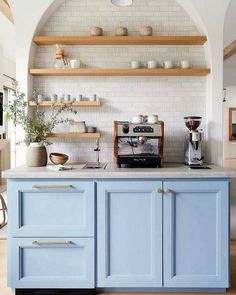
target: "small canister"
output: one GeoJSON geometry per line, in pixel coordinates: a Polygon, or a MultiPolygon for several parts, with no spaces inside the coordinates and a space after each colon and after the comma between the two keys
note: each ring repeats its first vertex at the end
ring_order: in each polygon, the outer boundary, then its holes
{"type": "Polygon", "coordinates": [[[115,31],[115,35],[118,36],[127,36],[128,34],[128,29],[125,27],[117,27],[115,31]]]}
{"type": "Polygon", "coordinates": [[[93,36],[102,36],[103,34],[103,29],[100,27],[91,27],[90,30],[90,35],[93,36]]]}
{"type": "Polygon", "coordinates": [[[72,122],[69,126],[69,132],[72,133],[86,133],[86,125],[84,121],[80,121],[82,122],[72,122]]]}
{"type": "Polygon", "coordinates": [[[151,26],[144,26],[140,28],[140,35],[143,36],[152,36],[153,30],[151,26]]]}

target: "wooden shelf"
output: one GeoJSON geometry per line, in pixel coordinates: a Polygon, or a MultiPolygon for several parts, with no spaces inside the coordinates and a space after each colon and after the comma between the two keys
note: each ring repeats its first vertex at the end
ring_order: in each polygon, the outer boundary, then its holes
{"type": "Polygon", "coordinates": [[[207,36],[35,36],[33,40],[37,45],[53,45],[57,44],[68,45],[203,45],[207,40],[207,36]]]}
{"type": "Polygon", "coordinates": [[[115,69],[109,68],[80,68],[76,69],[30,69],[30,74],[34,76],[204,76],[209,75],[211,71],[207,68],[193,68],[183,69],[177,68],[165,69],[161,68],[151,69],[141,69],[119,68],[115,69]]]}
{"type": "MultiPolygon", "coordinates": [[[[64,101],[64,104],[66,104],[70,105],[74,107],[97,107],[101,106],[101,102],[99,100],[97,101],[76,101],[72,103],[65,103],[64,101]]],[[[58,106],[62,106],[63,103],[57,103],[53,104],[51,101],[43,101],[40,105],[40,107],[51,107],[53,105],[58,106]]],[[[35,101],[29,101],[29,106],[36,106],[36,105],[35,101]]]]}
{"type": "Polygon", "coordinates": [[[48,137],[51,138],[70,138],[74,139],[81,138],[85,138],[98,139],[102,136],[101,135],[100,133],[51,133],[53,134],[48,134],[48,137]]]}

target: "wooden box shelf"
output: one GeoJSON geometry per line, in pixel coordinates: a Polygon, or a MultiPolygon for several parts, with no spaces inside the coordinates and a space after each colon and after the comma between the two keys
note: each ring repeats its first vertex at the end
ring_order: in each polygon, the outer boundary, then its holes
{"type": "MultiPolygon", "coordinates": [[[[101,106],[101,101],[97,100],[98,101],[78,101],[72,102],[74,103],[68,103],[68,105],[71,104],[72,107],[97,107],[101,106]]],[[[54,104],[50,101],[42,101],[44,102],[40,103],[40,107],[51,107],[52,105],[59,106],[60,106],[64,103],[60,103],[58,102],[54,104]]],[[[36,103],[33,101],[29,101],[29,106],[36,106],[36,103]]],[[[64,104],[66,104],[65,101],[64,104]]]]}
{"type": "Polygon", "coordinates": [[[207,40],[207,36],[35,36],[33,40],[37,45],[53,45],[57,44],[70,45],[203,45],[207,40]]]}
{"type": "Polygon", "coordinates": [[[56,133],[48,134],[48,137],[51,138],[58,138],[63,139],[63,138],[67,139],[66,138],[70,139],[85,138],[98,139],[102,136],[101,135],[98,131],[97,133],[56,133]]]}
{"type": "Polygon", "coordinates": [[[51,68],[53,69],[40,68],[42,69],[30,69],[30,74],[34,76],[205,76],[211,73],[210,69],[206,68],[189,68],[185,69],[177,68],[166,69],[162,68],[151,69],[143,68],[139,69],[123,68],[89,68],[67,69],[57,69],[51,68]]]}

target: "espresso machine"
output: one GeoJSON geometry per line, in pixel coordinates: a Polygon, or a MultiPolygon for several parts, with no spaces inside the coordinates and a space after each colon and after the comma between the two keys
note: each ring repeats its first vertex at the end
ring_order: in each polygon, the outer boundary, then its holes
{"type": "Polygon", "coordinates": [[[142,123],[138,124],[125,121],[114,121],[114,155],[115,163],[120,167],[124,166],[133,167],[161,167],[163,163],[163,156],[164,134],[164,122],[160,121],[156,123],[152,124],[146,123],[142,123]]]}
{"type": "Polygon", "coordinates": [[[202,149],[201,149],[203,138],[203,131],[201,130],[197,130],[201,123],[202,117],[190,116],[186,117],[184,117],[185,124],[188,129],[188,133],[186,137],[184,154],[185,164],[191,166],[202,166],[204,157],[202,155],[202,149]]]}

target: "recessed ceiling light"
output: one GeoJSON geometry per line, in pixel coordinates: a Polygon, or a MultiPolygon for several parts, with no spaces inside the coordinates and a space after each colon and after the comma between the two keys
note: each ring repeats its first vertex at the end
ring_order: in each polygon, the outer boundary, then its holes
{"type": "Polygon", "coordinates": [[[112,4],[113,4],[117,6],[129,6],[133,4],[133,0],[111,0],[112,4]]]}

